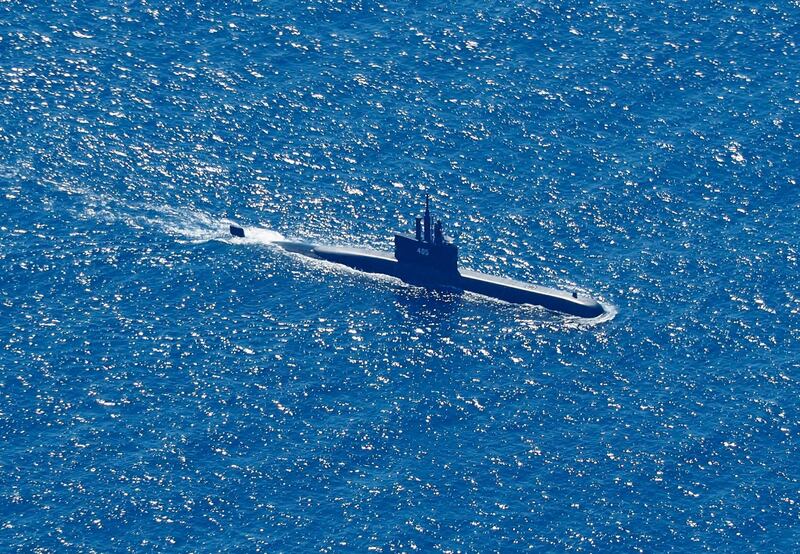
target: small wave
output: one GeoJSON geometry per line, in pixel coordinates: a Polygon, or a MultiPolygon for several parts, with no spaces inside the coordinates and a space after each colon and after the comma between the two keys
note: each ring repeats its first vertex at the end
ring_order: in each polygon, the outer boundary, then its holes
{"type": "Polygon", "coordinates": [[[8,165],[0,164],[0,179],[12,179],[18,176],[19,170],[15,167],[8,165]]]}
{"type": "Polygon", "coordinates": [[[618,309],[614,305],[603,302],[601,304],[605,310],[603,314],[593,318],[584,318],[568,316],[565,318],[564,327],[570,329],[574,329],[585,330],[610,321],[614,319],[618,313],[618,309]]]}

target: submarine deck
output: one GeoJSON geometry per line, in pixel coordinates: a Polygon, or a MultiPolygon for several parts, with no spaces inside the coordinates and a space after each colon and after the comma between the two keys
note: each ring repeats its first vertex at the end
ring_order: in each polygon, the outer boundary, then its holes
{"type": "Polygon", "coordinates": [[[605,310],[600,303],[590,297],[574,295],[568,292],[515,280],[462,269],[460,271],[462,288],[476,293],[511,302],[539,305],[552,310],[559,311],[582,317],[596,317],[603,314],[605,310]]]}
{"type": "Polygon", "coordinates": [[[366,272],[388,274],[415,284],[434,284],[452,287],[513,303],[536,305],[582,317],[597,317],[606,311],[594,298],[580,297],[564,291],[464,269],[459,269],[457,274],[440,274],[431,270],[400,262],[390,253],[371,249],[325,246],[316,246],[310,249],[309,255],[366,272]]]}
{"type": "Polygon", "coordinates": [[[399,263],[392,253],[371,249],[364,248],[346,247],[322,246],[315,246],[312,251],[324,259],[328,256],[361,257],[367,259],[373,259],[392,262],[399,263]]]}

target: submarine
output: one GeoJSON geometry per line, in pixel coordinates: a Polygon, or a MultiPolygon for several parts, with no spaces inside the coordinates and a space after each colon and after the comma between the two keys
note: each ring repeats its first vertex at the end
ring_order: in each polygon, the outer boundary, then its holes
{"type": "MultiPolygon", "coordinates": [[[[370,249],[328,246],[289,241],[274,241],[276,245],[287,251],[309,257],[339,264],[361,271],[394,276],[410,284],[431,288],[442,287],[466,291],[512,303],[536,305],[552,311],[585,318],[595,318],[605,313],[603,306],[595,299],[577,294],[469,270],[458,268],[458,247],[443,233],[441,219],[432,225],[430,206],[430,197],[426,195],[424,216],[415,218],[416,226],[414,235],[396,232],[394,236],[394,253],[370,249]]],[[[244,237],[246,233],[242,227],[230,225],[231,236],[244,237]]]]}

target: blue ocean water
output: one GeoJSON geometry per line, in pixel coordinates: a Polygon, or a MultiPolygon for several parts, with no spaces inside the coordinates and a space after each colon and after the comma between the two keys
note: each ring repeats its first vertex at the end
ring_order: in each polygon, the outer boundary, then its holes
{"type": "Polygon", "coordinates": [[[798,151],[800,147],[800,5],[795,1],[756,3],[686,1],[566,2],[202,2],[54,0],[50,3],[0,2],[0,537],[0,551],[508,552],[513,551],[792,551],[800,544],[800,328],[798,151]],[[430,291],[294,257],[269,245],[278,237],[387,248],[392,229],[410,229],[425,191],[461,248],[464,266],[551,286],[578,288],[607,304],[612,316],[588,322],[466,295],[430,291]],[[228,239],[228,223],[247,225],[250,240],[228,239]]]}

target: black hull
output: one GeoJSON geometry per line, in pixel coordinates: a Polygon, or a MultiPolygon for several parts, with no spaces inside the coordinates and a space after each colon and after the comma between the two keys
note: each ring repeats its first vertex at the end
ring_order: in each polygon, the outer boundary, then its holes
{"type": "Polygon", "coordinates": [[[288,251],[342,265],[365,272],[390,275],[412,284],[424,286],[444,286],[471,292],[512,303],[536,305],[554,311],[585,318],[594,318],[606,313],[602,305],[592,298],[574,295],[567,292],[467,270],[444,272],[400,262],[390,253],[375,250],[321,246],[298,242],[278,241],[277,245],[288,251]]]}

